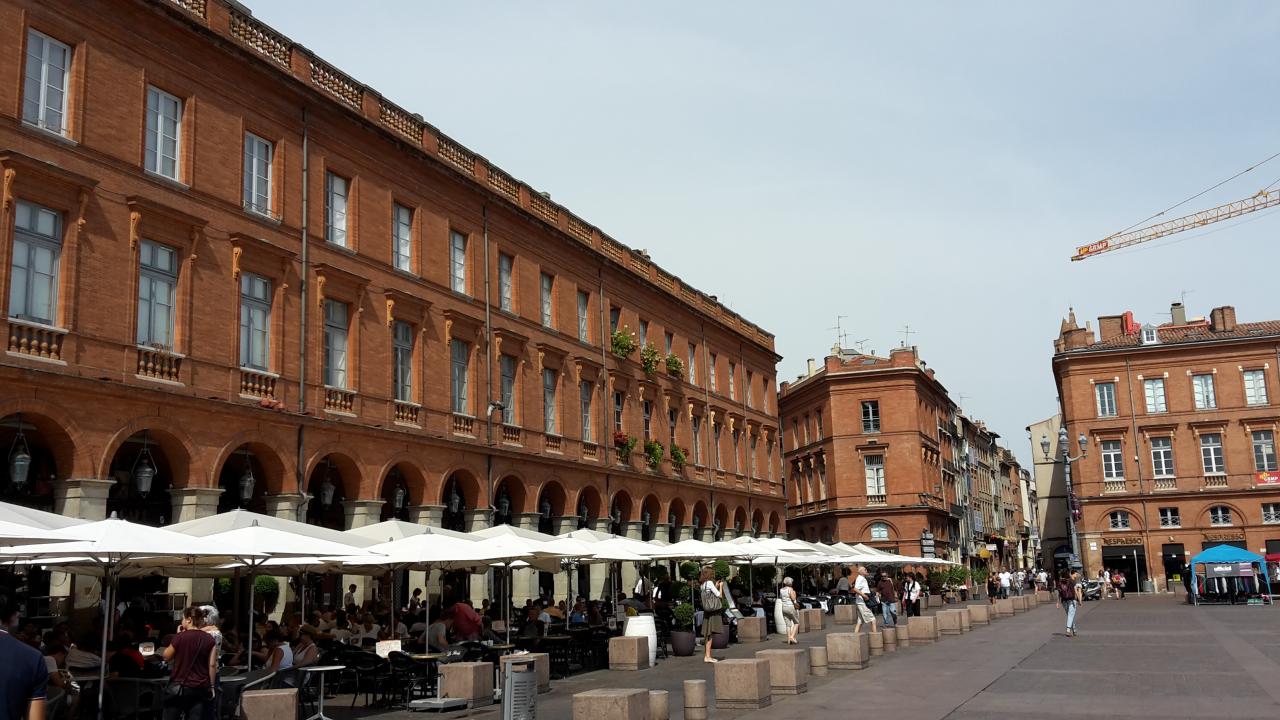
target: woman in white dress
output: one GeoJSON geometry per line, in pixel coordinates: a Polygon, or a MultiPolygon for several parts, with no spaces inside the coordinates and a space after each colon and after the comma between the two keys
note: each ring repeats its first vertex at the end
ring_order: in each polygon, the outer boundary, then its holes
{"type": "Polygon", "coordinates": [[[798,599],[795,591],[792,586],[794,580],[790,577],[784,577],[782,585],[779,589],[775,609],[775,624],[778,630],[786,635],[785,644],[799,644],[796,636],[798,629],[798,599]]]}

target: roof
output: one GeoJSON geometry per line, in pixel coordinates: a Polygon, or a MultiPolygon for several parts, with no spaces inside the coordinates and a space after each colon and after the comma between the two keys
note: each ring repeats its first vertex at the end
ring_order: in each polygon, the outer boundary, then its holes
{"type": "Polygon", "coordinates": [[[1211,563],[1258,562],[1263,560],[1263,556],[1256,553],[1229,545],[1223,544],[1210,547],[1192,558],[1192,564],[1211,563]]]}
{"type": "MultiPolygon", "coordinates": [[[[1228,340],[1234,340],[1273,336],[1280,336],[1280,319],[1259,322],[1239,323],[1230,331],[1213,331],[1208,323],[1200,323],[1176,326],[1164,325],[1156,327],[1159,339],[1159,345],[1171,345],[1228,340]]],[[[1118,335],[1106,340],[1101,340],[1082,348],[1065,352],[1095,351],[1142,346],[1140,333],[1118,335]]]]}

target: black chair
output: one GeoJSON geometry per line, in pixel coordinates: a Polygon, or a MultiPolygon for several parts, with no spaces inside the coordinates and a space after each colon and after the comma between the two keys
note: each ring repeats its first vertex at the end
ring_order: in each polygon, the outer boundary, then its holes
{"type": "Polygon", "coordinates": [[[384,691],[391,678],[390,668],[387,662],[375,654],[362,652],[358,654],[350,654],[348,669],[353,670],[354,680],[354,687],[352,693],[352,707],[354,708],[357,698],[363,693],[366,707],[379,702],[386,697],[384,691]]]}
{"type": "Polygon", "coordinates": [[[671,624],[670,620],[658,614],[655,618],[655,624],[657,647],[657,657],[664,659],[668,657],[667,647],[670,643],[671,637],[671,624]]]}
{"type": "Polygon", "coordinates": [[[390,695],[392,691],[401,698],[401,704],[407,705],[410,700],[433,696],[435,690],[432,686],[430,668],[427,663],[417,661],[404,652],[394,651],[387,655],[391,670],[390,685],[383,695],[390,695]]]}

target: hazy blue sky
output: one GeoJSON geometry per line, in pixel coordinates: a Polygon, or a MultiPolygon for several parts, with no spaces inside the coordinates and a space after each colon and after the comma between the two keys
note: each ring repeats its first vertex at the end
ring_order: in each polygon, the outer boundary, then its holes
{"type": "MultiPolygon", "coordinates": [[[[1188,233],[1138,251],[1069,264],[1073,247],[1104,237],[1280,151],[1275,70],[1280,5],[1268,3],[1030,3],[478,2],[250,0],[254,14],[628,244],[649,250],[659,264],[776,334],[782,379],[802,373],[806,358],[828,354],[839,314],[852,340],[885,354],[909,323],[922,356],[969,414],[986,420],[1026,462],[1031,456],[1023,427],[1056,411],[1050,346],[1069,304],[1083,320],[1132,309],[1142,321],[1160,322],[1184,289],[1192,316],[1233,303],[1242,322],[1280,317],[1275,297],[1280,216],[1263,214],[1214,232],[1188,233]]],[[[1172,215],[1249,195],[1280,178],[1278,159],[1172,215]]]]}

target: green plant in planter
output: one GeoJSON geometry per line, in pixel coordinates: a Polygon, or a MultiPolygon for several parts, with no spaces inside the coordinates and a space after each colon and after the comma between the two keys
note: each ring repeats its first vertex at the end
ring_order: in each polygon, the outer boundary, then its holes
{"type": "Polygon", "coordinates": [[[693,602],[693,595],[696,589],[694,585],[700,575],[700,566],[695,561],[684,561],[679,566],[678,571],[680,576],[690,587],[690,602],[693,602]]]}
{"type": "Polygon", "coordinates": [[[949,578],[949,582],[952,586],[957,588],[965,585],[970,576],[969,569],[961,564],[950,568],[948,572],[949,578]]]}
{"type": "Polygon", "coordinates": [[[613,440],[614,448],[619,460],[624,463],[629,462],[629,458],[635,447],[638,441],[637,437],[627,435],[620,431],[614,433],[613,440]]]}
{"type": "Polygon", "coordinates": [[[728,562],[723,559],[718,559],[713,562],[714,575],[715,579],[719,581],[728,578],[731,573],[731,568],[728,562]]]}
{"type": "Polygon", "coordinates": [[[948,583],[949,576],[946,571],[938,570],[933,570],[928,573],[927,579],[931,593],[940,593],[948,583]]]}
{"type": "Polygon", "coordinates": [[[665,364],[667,372],[670,376],[684,378],[684,362],[673,353],[667,355],[665,359],[665,364]]]}
{"type": "Polygon", "coordinates": [[[655,440],[649,440],[644,445],[644,450],[646,457],[646,461],[650,468],[657,469],[664,456],[664,448],[662,444],[655,440]]]}
{"type": "Polygon", "coordinates": [[[694,606],[690,603],[681,602],[675,608],[673,612],[674,618],[674,629],[680,631],[691,632],[694,625],[695,611],[694,606]]]}
{"type": "Polygon", "coordinates": [[[985,584],[990,576],[989,570],[983,566],[972,570],[971,575],[976,584],[977,583],[985,584]]]}
{"type": "Polygon", "coordinates": [[[651,343],[644,345],[640,352],[640,355],[642,367],[646,374],[652,375],[656,373],[659,367],[660,359],[660,355],[656,347],[651,343]]]}
{"type": "Polygon", "coordinates": [[[280,593],[277,581],[274,577],[268,576],[257,576],[254,580],[253,589],[256,597],[259,597],[262,601],[264,609],[269,610],[275,606],[278,601],[280,593]]]}
{"type": "Polygon", "coordinates": [[[635,350],[638,344],[635,334],[625,325],[614,331],[611,336],[611,349],[614,355],[620,358],[628,358],[635,350]]]}
{"type": "Polygon", "coordinates": [[[678,446],[673,444],[670,449],[671,462],[673,469],[677,472],[682,471],[687,461],[687,456],[684,450],[678,446]]]}

